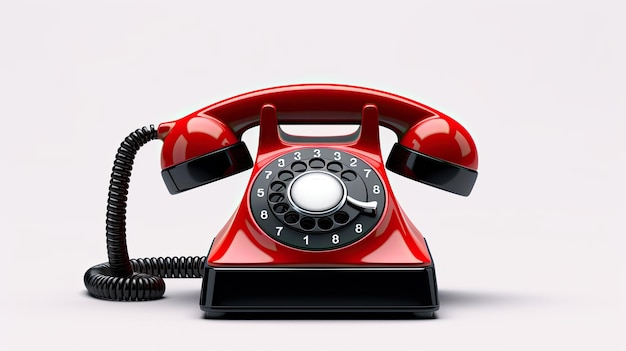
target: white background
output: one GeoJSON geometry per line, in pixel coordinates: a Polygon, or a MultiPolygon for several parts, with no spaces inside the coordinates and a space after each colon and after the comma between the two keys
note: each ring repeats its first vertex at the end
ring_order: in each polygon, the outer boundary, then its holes
{"type": "MultiPolygon", "coordinates": [[[[624,178],[624,136],[626,63],[624,7],[617,1],[480,1],[346,2],[72,1],[3,1],[0,7],[0,97],[2,168],[0,267],[0,349],[127,350],[235,350],[598,349],[622,349],[626,288],[623,217],[626,209],[624,178]],[[345,83],[384,90],[418,100],[457,119],[473,134],[480,153],[479,179],[470,198],[458,197],[391,174],[394,191],[406,212],[428,239],[438,267],[441,307],[436,320],[205,320],[197,304],[201,280],[169,281],[165,299],[140,303],[115,303],[88,297],[81,278],[87,267],[106,260],[103,217],[112,160],[120,141],[136,127],[177,119],[208,104],[246,91],[278,85],[309,82],[345,83]]],[[[160,142],[152,142],[139,152],[132,179],[128,218],[128,239],[131,256],[204,255],[213,237],[240,202],[250,171],[178,196],[170,196],[160,178],[160,142]]],[[[393,134],[383,130],[383,150],[386,155],[394,140],[393,134]]],[[[244,135],[250,149],[256,150],[257,130],[244,135]]]]}

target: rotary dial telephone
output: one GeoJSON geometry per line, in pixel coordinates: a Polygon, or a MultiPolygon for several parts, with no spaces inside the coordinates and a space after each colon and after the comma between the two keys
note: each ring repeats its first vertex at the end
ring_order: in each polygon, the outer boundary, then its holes
{"type": "Polygon", "coordinates": [[[208,317],[219,317],[227,313],[322,312],[407,312],[422,316],[432,316],[439,306],[434,265],[426,241],[400,208],[393,194],[384,168],[411,179],[463,196],[469,195],[476,180],[478,161],[476,147],[469,133],[453,119],[420,103],[390,93],[354,86],[322,84],[306,84],[271,88],[243,94],[211,105],[178,120],[136,130],[124,140],[118,150],[111,178],[107,211],[107,245],[109,262],[94,266],[85,273],[85,284],[92,297],[113,300],[149,300],[161,297],[165,289],[162,277],[203,277],[200,305],[208,317]],[[126,198],[134,156],[142,145],[153,139],[163,140],[161,160],[163,180],[170,193],[176,194],[252,168],[252,175],[240,205],[215,238],[207,256],[129,259],[126,244],[125,221],[126,198]],[[354,134],[331,137],[304,137],[286,134],[278,124],[360,124],[354,134]],[[390,129],[399,136],[384,167],[379,143],[379,124],[390,129]],[[258,125],[260,129],[258,152],[254,163],[241,137],[245,131],[258,125]]]}

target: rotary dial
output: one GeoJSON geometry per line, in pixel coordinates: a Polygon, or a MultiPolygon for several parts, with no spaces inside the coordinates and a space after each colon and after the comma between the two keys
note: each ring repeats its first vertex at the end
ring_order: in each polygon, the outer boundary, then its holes
{"type": "Polygon", "coordinates": [[[376,171],[364,161],[346,152],[328,148],[304,148],[278,157],[260,171],[252,186],[250,197],[251,209],[256,222],[270,237],[288,246],[306,250],[329,250],[348,245],[362,238],[372,230],[381,217],[385,203],[385,189],[376,171]]]}

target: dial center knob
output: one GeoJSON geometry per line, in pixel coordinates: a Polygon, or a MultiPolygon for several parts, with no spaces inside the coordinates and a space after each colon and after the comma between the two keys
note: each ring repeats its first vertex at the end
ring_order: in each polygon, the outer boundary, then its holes
{"type": "Polygon", "coordinates": [[[346,190],[344,184],[335,176],[329,173],[320,171],[311,171],[303,174],[297,177],[290,185],[288,191],[289,200],[295,208],[303,212],[313,214],[322,214],[334,211],[342,206],[346,198],[346,190]]]}

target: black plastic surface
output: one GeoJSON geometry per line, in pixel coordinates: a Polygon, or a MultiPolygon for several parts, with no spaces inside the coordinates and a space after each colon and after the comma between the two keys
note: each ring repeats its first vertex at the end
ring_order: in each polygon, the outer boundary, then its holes
{"type": "Polygon", "coordinates": [[[477,172],[473,170],[439,159],[434,158],[405,147],[397,143],[393,147],[386,163],[386,168],[393,172],[414,180],[457,194],[465,196],[469,195],[475,183],[477,176],[477,172]]]}
{"type": "Polygon", "coordinates": [[[213,314],[239,312],[247,313],[254,312],[405,312],[415,313],[436,311],[439,306],[434,267],[414,268],[232,268],[219,268],[207,266],[205,269],[200,304],[203,311],[213,314]]]}
{"type": "Polygon", "coordinates": [[[206,184],[222,179],[249,169],[253,166],[253,161],[244,142],[238,142],[238,143],[195,158],[174,166],[162,170],[162,176],[168,190],[171,194],[175,194],[206,184]]]}

